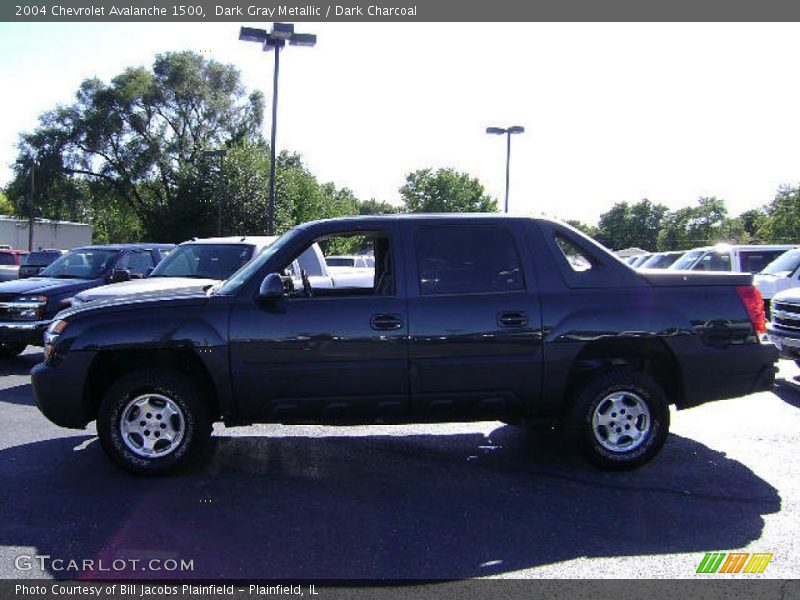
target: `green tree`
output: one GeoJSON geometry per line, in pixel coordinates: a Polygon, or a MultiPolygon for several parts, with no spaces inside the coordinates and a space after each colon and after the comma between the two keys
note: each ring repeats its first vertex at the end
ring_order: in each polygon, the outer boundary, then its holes
{"type": "MultiPolygon", "coordinates": [[[[90,212],[91,199],[82,196],[74,180],[103,181],[114,190],[116,198],[134,211],[146,234],[154,239],[166,239],[163,233],[179,226],[187,216],[186,209],[201,222],[214,222],[214,203],[208,200],[212,171],[202,159],[203,150],[231,145],[243,140],[257,139],[263,115],[263,99],[260,93],[246,94],[237,69],[189,52],[158,54],[151,69],[140,67],[127,69],[107,84],[95,78],[82,82],[73,104],[59,107],[42,115],[36,131],[21,135],[20,156],[36,158],[36,203],[44,216],[61,217],[65,212],[75,214],[90,212]]],[[[19,206],[30,167],[18,164],[15,178],[10,187],[19,206]]]]}
{"type": "Polygon", "coordinates": [[[730,223],[724,201],[715,197],[703,197],[698,200],[697,206],[685,207],[669,213],[664,220],[658,236],[658,250],[684,250],[699,246],[710,245],[725,240],[731,231],[725,227],[730,223]]]}
{"type": "Polygon", "coordinates": [[[421,169],[407,175],[406,182],[399,190],[407,212],[497,212],[497,202],[486,193],[482,184],[475,178],[470,177],[467,173],[458,172],[453,169],[439,169],[435,172],[431,169],[421,169]]]}
{"type": "Polygon", "coordinates": [[[395,214],[400,212],[400,208],[385,201],[379,201],[373,198],[365,201],[359,201],[357,205],[358,214],[363,215],[395,214]]]}
{"type": "Polygon", "coordinates": [[[15,208],[14,204],[10,201],[4,192],[0,191],[0,215],[15,215],[15,208]]]}
{"type": "Polygon", "coordinates": [[[800,188],[795,188],[784,186],[779,189],[775,197],[764,209],[765,216],[757,222],[758,228],[756,232],[757,237],[767,242],[778,243],[794,243],[800,240],[800,188]]]}
{"type": "Polygon", "coordinates": [[[610,248],[617,249],[632,247],[637,247],[651,251],[656,249],[658,241],[658,235],[668,210],[666,206],[652,203],[647,198],[631,205],[626,202],[618,202],[608,211],[600,216],[597,232],[599,241],[610,248]]]}

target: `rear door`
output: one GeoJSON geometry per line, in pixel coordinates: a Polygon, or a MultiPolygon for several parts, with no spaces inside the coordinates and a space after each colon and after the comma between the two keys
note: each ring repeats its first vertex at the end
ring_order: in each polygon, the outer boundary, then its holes
{"type": "Polygon", "coordinates": [[[409,375],[412,410],[418,418],[436,420],[490,418],[525,412],[541,394],[542,345],[540,304],[534,288],[532,273],[523,265],[523,240],[516,220],[499,220],[487,224],[486,220],[466,221],[451,219],[429,224],[406,221],[406,256],[410,257],[407,269],[409,332],[409,375]]]}

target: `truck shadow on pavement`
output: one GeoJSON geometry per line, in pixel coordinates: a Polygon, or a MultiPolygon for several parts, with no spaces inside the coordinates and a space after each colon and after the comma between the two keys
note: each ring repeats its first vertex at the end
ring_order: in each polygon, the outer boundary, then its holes
{"type": "Polygon", "coordinates": [[[800,408],[800,382],[795,378],[790,379],[778,378],[775,383],[773,391],[779,398],[788,404],[797,408],[800,408]]]}
{"type": "Polygon", "coordinates": [[[708,551],[741,547],[761,536],[764,515],[780,511],[781,501],[776,490],[742,464],[693,440],[672,435],[661,455],[651,464],[630,474],[597,472],[560,447],[560,438],[553,433],[535,434],[504,426],[488,434],[376,435],[315,437],[217,436],[206,461],[181,474],[153,479],[130,476],[108,463],[95,438],[83,435],[37,442],[0,450],[0,544],[9,561],[2,569],[3,577],[30,577],[38,573],[15,570],[11,546],[33,547],[37,553],[65,559],[101,559],[108,568],[116,558],[193,560],[193,571],[171,573],[133,570],[79,573],[49,567],[45,574],[61,578],[90,578],[381,579],[456,579],[501,573],[578,558],[708,551]]]}
{"type": "Polygon", "coordinates": [[[32,368],[37,364],[43,361],[44,357],[42,351],[35,351],[26,353],[16,357],[9,359],[0,360],[0,376],[17,375],[29,375],[32,368]]]}

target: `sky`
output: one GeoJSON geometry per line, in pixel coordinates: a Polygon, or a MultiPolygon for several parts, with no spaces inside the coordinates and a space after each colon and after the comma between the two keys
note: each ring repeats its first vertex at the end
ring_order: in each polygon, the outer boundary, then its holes
{"type": "MultiPolygon", "coordinates": [[[[351,189],[359,197],[400,203],[399,189],[410,170],[451,166],[477,177],[502,204],[505,187],[505,138],[484,134],[487,126],[523,125],[527,131],[512,138],[510,208],[513,213],[540,213],[592,223],[616,202],[649,199],[676,209],[710,194],[725,199],[732,215],[768,203],[781,185],[800,182],[800,78],[796,76],[798,24],[566,24],[532,23],[496,24],[298,23],[295,30],[318,34],[316,48],[289,47],[281,56],[278,148],[299,152],[318,179],[351,189]]],[[[130,65],[150,65],[156,53],[189,49],[240,68],[246,88],[263,90],[268,103],[263,133],[269,135],[273,59],[255,44],[237,41],[240,24],[266,28],[269,23],[131,24],[0,24],[0,187],[9,181],[19,132],[34,129],[39,115],[57,104],[70,102],[82,79],[97,76],[106,81],[130,65]]]]}

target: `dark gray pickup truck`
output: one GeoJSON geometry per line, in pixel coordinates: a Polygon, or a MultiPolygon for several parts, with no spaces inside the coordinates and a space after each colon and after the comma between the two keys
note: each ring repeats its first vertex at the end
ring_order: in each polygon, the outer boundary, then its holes
{"type": "Polygon", "coordinates": [[[483,215],[348,217],[305,224],[289,232],[225,282],[204,292],[94,303],[62,312],[46,332],[45,361],[32,370],[37,407],[55,424],[80,429],[95,419],[102,446],[114,461],[133,472],[156,473],[174,469],[199,452],[217,420],[231,426],[258,422],[349,424],[499,420],[519,424],[561,423],[567,436],[598,466],[615,469],[637,467],[654,457],[667,439],[671,404],[680,409],[772,388],[777,350],[759,341],[765,325],[762,303],[747,274],[636,272],[591,240],[568,226],[547,220],[483,215]],[[315,242],[328,254],[371,250],[376,260],[372,287],[315,288],[306,273],[290,273],[294,259],[315,242]]]}

